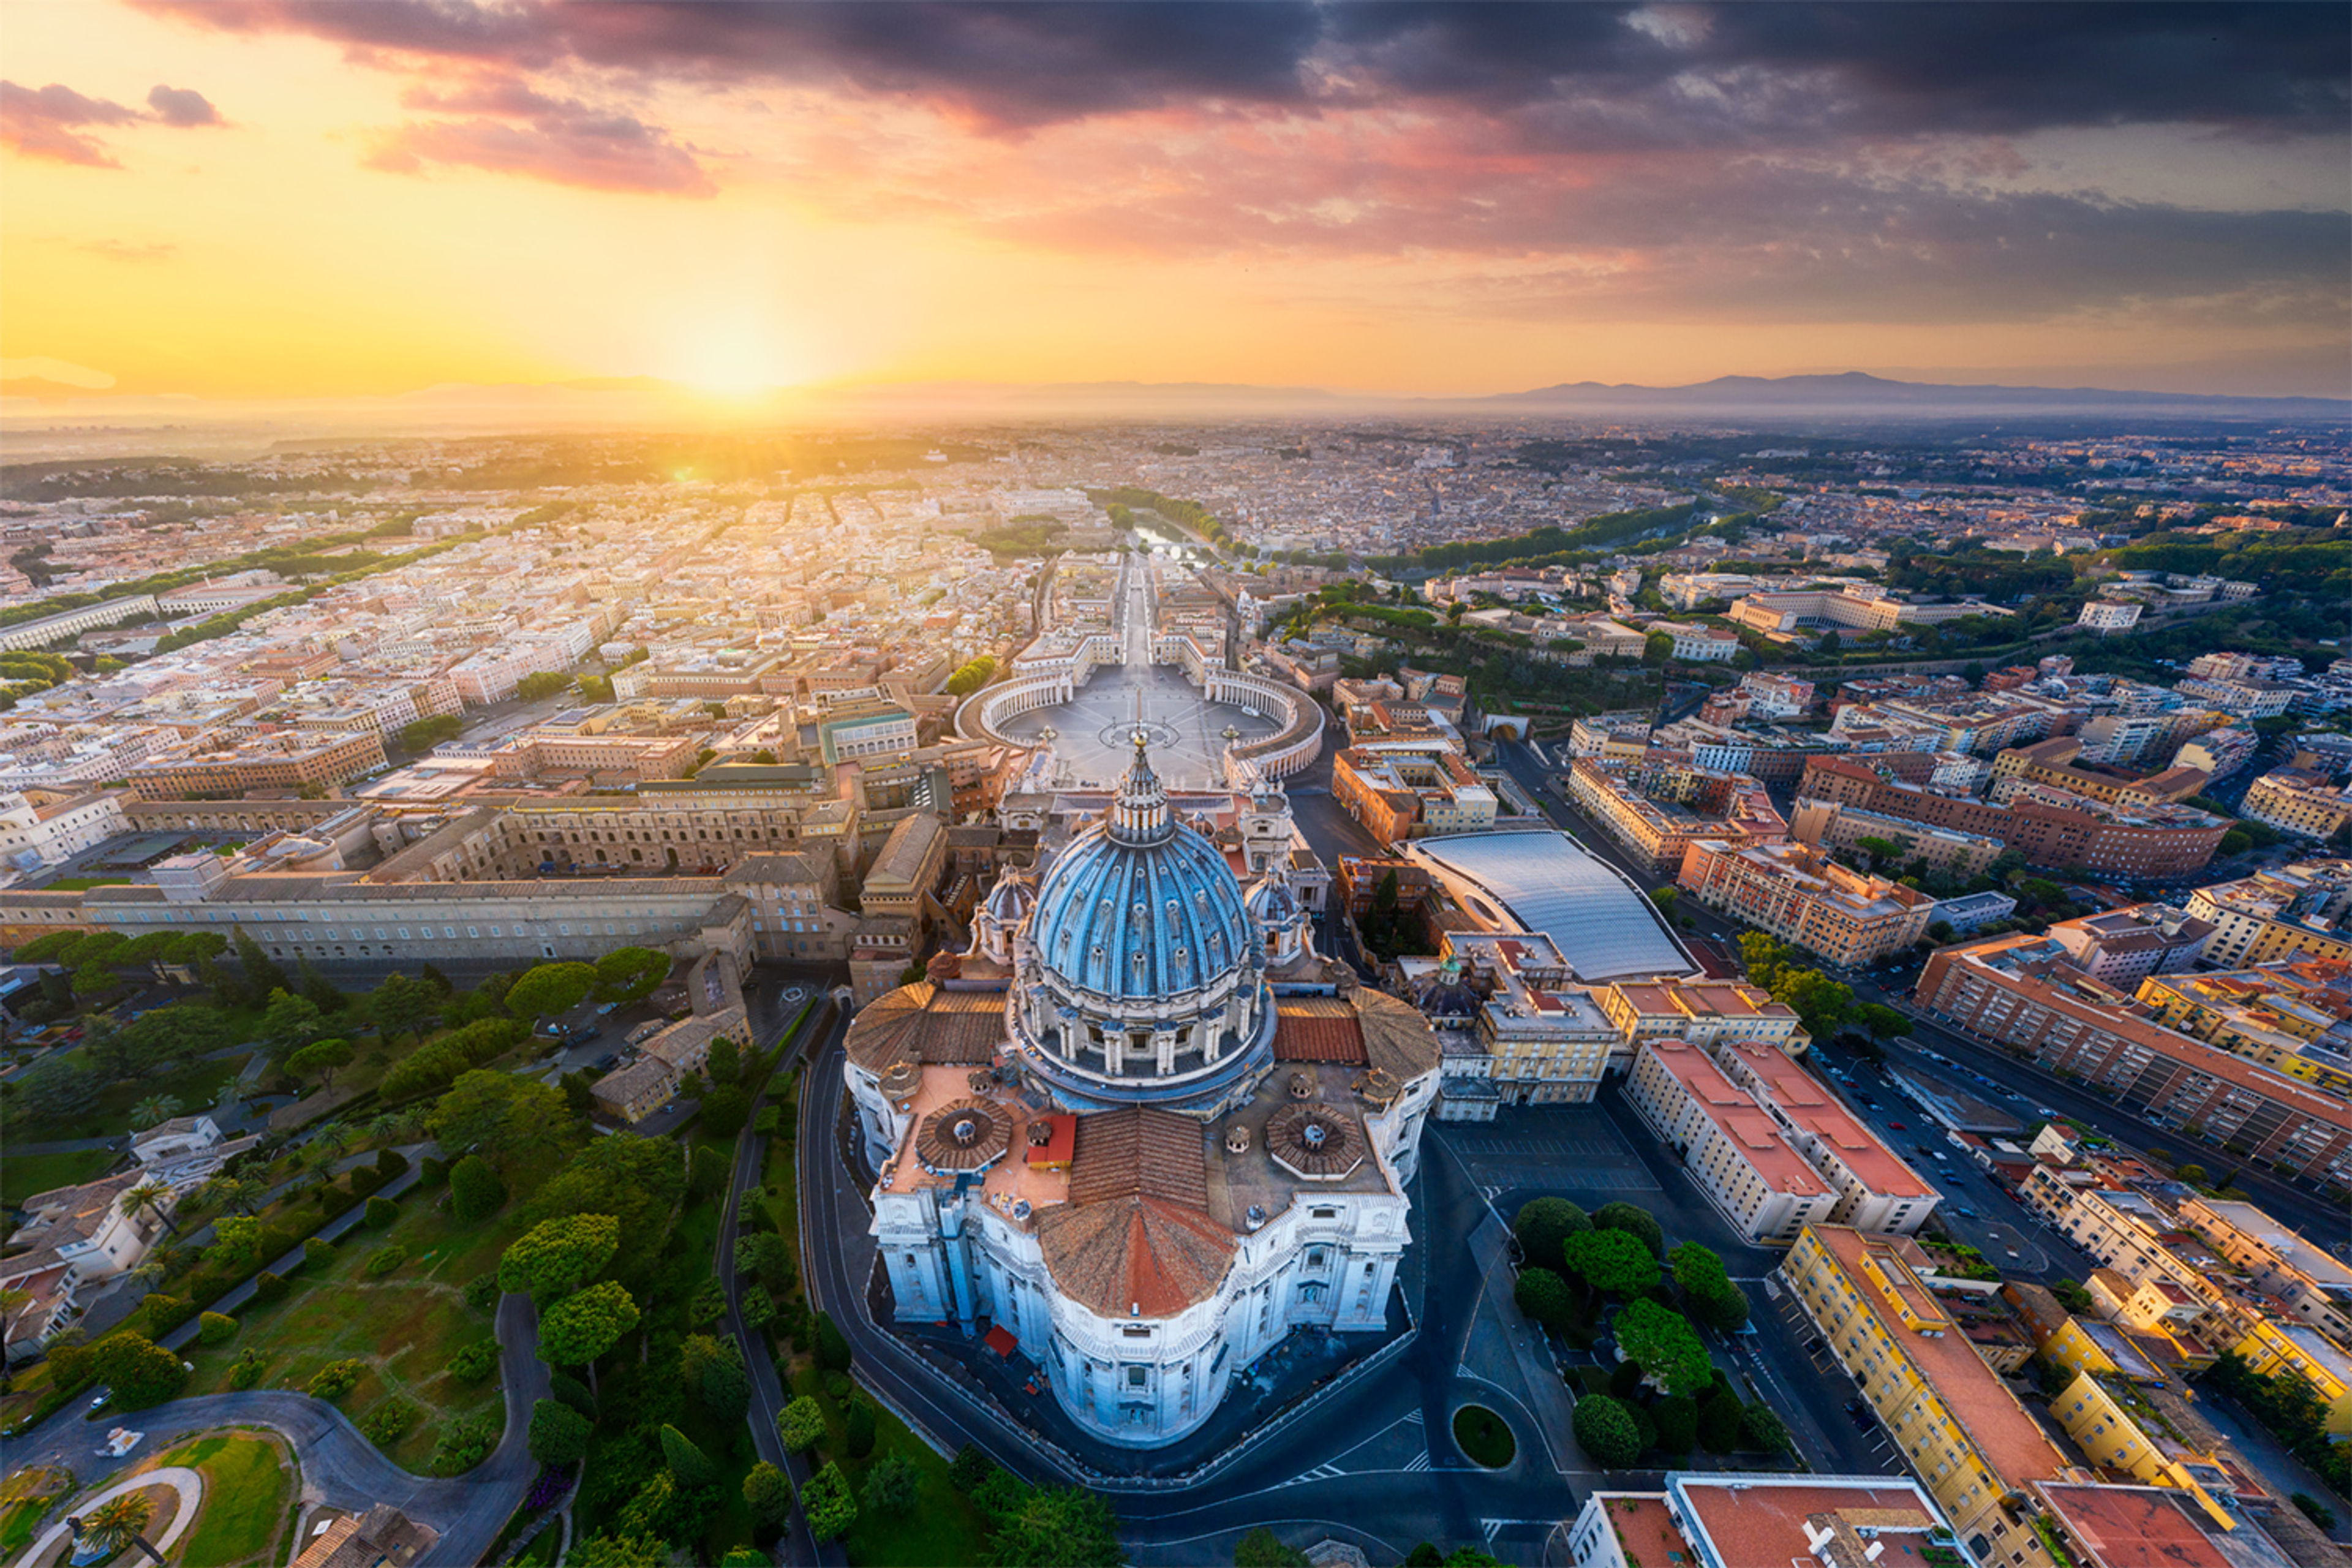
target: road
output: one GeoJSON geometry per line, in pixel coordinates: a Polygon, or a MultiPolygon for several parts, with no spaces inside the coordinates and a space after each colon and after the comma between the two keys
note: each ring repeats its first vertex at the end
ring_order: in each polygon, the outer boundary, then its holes
{"type": "MultiPolygon", "coordinates": [[[[725,1287],[729,1330],[744,1350],[752,1390],[748,1419],[759,1458],[786,1470],[797,1494],[812,1474],[803,1457],[785,1450],[775,1424],[789,1398],[763,1334],[754,1332],[741,1317],[742,1281],[731,1264],[744,1194],[760,1188],[767,1140],[748,1123],[739,1138],[714,1262],[717,1275],[725,1287]]],[[[810,1533],[804,1513],[795,1508],[783,1545],[786,1564],[845,1564],[845,1553],[839,1542],[818,1544],[810,1533]]],[[[835,1005],[827,1000],[813,1010],[799,1040],[824,1039],[836,1023],[835,1005]]],[[[766,1027],[755,1023],[755,1039],[762,1051],[777,1043],[769,1027],[780,1033],[791,1013],[766,1027]]],[[[765,989],[772,1002],[786,987],[772,984],[765,989]]],[[[753,1115],[766,1101],[765,1087],[753,1101],[753,1115]]]]}
{"type": "Polygon", "coordinates": [[[332,1507],[358,1513],[381,1501],[441,1531],[439,1542],[419,1560],[424,1568],[467,1568],[478,1562],[524,1497],[538,1468],[527,1450],[530,1407],[550,1393],[547,1367],[536,1358],[536,1313],[527,1294],[502,1297],[497,1318],[506,1425],[499,1446],[481,1466],[459,1478],[421,1478],[396,1467],[331,1404],[288,1390],[254,1390],[173,1401],[127,1415],[111,1412],[88,1421],[86,1405],[71,1405],[5,1447],[5,1468],[51,1465],[67,1469],[86,1487],[185,1437],[236,1425],[268,1426],[283,1436],[300,1461],[303,1485],[332,1507]],[[127,1423],[148,1435],[141,1447],[121,1459],[97,1450],[108,1428],[127,1423]]]}

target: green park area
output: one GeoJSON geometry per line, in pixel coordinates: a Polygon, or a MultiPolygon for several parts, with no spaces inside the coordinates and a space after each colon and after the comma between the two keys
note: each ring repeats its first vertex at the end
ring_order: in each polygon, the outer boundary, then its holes
{"type": "Polygon", "coordinates": [[[299,1468],[281,1441],[265,1431],[240,1428],[214,1433],[158,1455],[155,1467],[181,1466],[195,1469],[203,1479],[203,1495],[194,1529],[176,1546],[173,1558],[186,1568],[238,1568],[247,1564],[278,1563],[289,1558],[295,1502],[299,1493],[299,1468]]]}

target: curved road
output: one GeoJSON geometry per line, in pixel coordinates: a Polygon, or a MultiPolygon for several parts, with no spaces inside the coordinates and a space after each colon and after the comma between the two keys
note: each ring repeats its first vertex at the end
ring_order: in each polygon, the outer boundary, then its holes
{"type": "Polygon", "coordinates": [[[500,1443],[488,1460],[460,1478],[418,1478],[392,1463],[339,1409],[321,1400],[288,1390],[253,1390],[177,1400],[129,1415],[109,1413],[97,1421],[84,1421],[85,1405],[70,1405],[6,1447],[0,1459],[9,1470],[35,1465],[62,1467],[86,1486],[132,1462],[99,1452],[97,1446],[114,1425],[132,1425],[148,1436],[133,1455],[142,1459],[181,1439],[232,1426],[266,1426],[284,1437],[299,1458],[304,1484],[331,1506],[358,1513],[381,1501],[440,1531],[440,1540],[420,1563],[462,1568],[478,1563],[524,1496],[538,1469],[526,1447],[530,1404],[550,1394],[548,1370],[536,1357],[536,1313],[527,1294],[503,1296],[497,1316],[506,1425],[500,1443]]]}

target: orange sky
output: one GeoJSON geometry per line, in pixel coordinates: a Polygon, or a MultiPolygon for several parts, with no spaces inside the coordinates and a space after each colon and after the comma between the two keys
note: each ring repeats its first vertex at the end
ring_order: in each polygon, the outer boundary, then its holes
{"type": "Polygon", "coordinates": [[[5,376],[226,398],[392,393],[435,384],[655,374],[709,387],[940,379],[1212,381],[1438,393],[1504,391],[1582,378],[1655,384],[1829,369],[2248,392],[2342,392],[2347,343],[2340,7],[2253,7],[2225,60],[2195,57],[2165,24],[2096,19],[2044,45],[2059,64],[2029,77],[1964,20],[1898,26],[1900,6],[1825,37],[1769,7],[1519,8],[1492,27],[1465,11],[1433,29],[1369,5],[1339,22],[1279,6],[756,10],[518,5],[468,18],[461,0],[423,13],[393,0],[96,3],[0,7],[0,351],[5,376]],[[2134,61],[2143,89],[2108,84],[2098,60],[2134,61]]]}

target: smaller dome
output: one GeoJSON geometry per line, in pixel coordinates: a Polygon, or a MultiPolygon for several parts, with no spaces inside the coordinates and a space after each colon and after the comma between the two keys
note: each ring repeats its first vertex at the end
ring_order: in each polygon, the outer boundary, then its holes
{"type": "Polygon", "coordinates": [[[1000,875],[986,899],[984,907],[991,917],[1008,928],[1017,925],[1027,917],[1034,904],[1034,889],[1025,876],[1007,870],[1000,875]]]}
{"type": "Polygon", "coordinates": [[[1468,1017],[1475,1016],[1481,1005],[1477,994],[1459,980],[1432,985],[1420,996],[1419,1008],[1428,1017],[1468,1017]]]}
{"type": "Polygon", "coordinates": [[[1249,889],[1244,901],[1249,913],[1263,926],[1270,929],[1290,923],[1300,916],[1300,905],[1286,877],[1277,871],[1267,874],[1249,889]]]}

